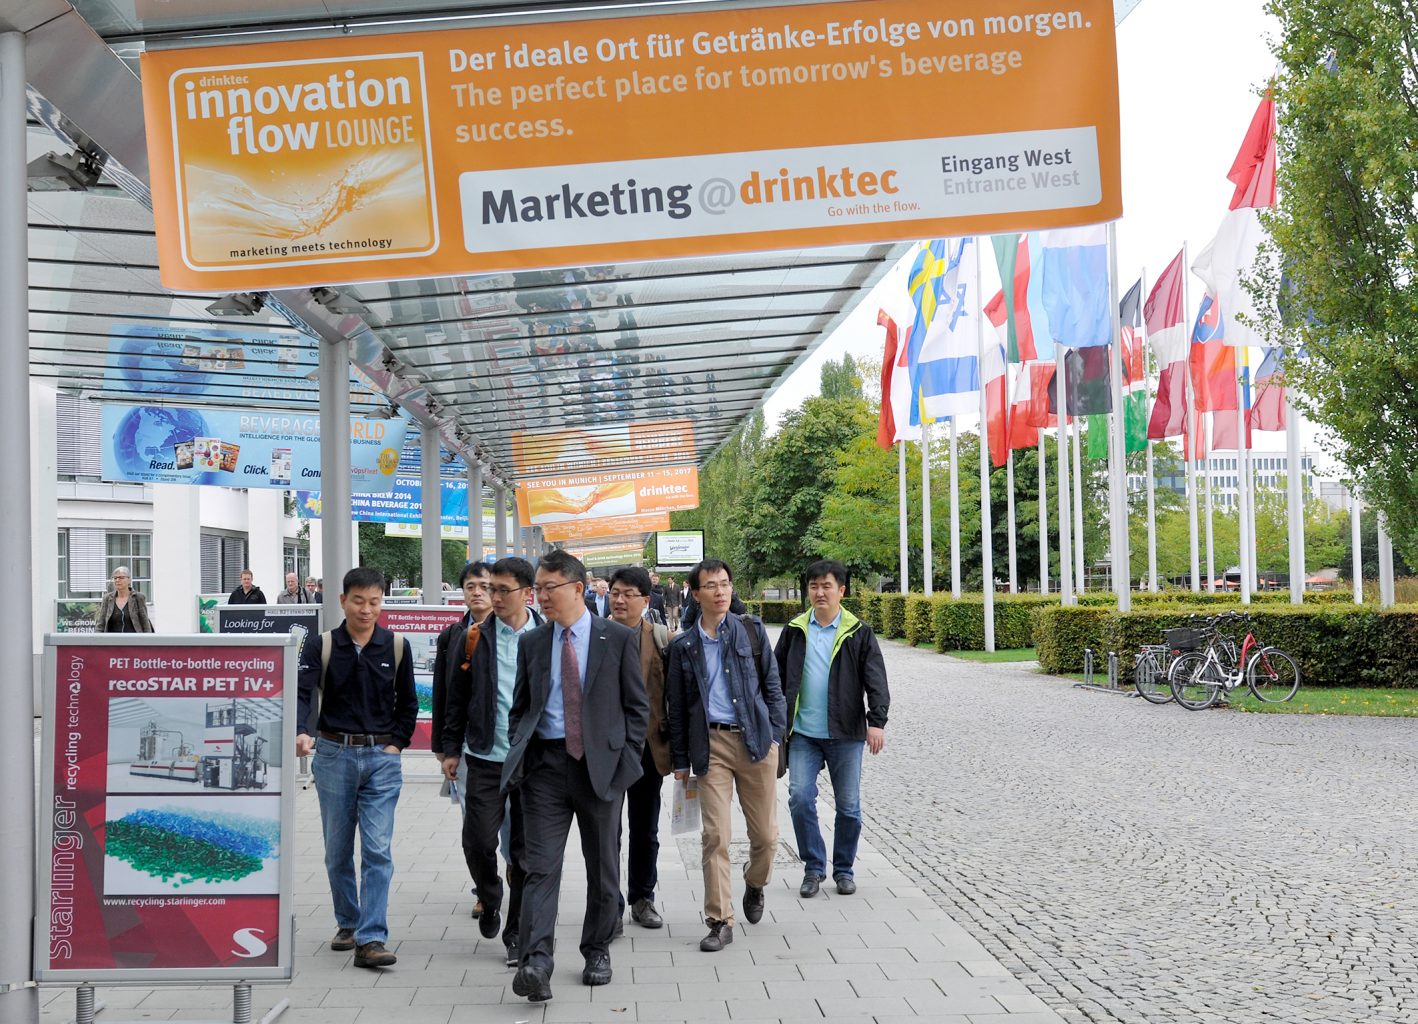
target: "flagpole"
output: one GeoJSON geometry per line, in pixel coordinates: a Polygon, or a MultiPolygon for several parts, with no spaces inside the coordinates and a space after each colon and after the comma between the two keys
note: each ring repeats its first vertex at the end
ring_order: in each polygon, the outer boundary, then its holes
{"type": "MultiPolygon", "coordinates": [[[[1009,594],[1018,594],[1018,590],[1016,539],[1014,463],[1013,449],[1007,453],[1006,472],[1007,491],[1008,561],[1009,594]]],[[[1008,423],[1005,430],[1008,439],[1008,423]]]]}
{"type": "MultiPolygon", "coordinates": [[[[1150,436],[1146,442],[1145,454],[1146,492],[1146,528],[1148,559],[1148,592],[1156,593],[1158,589],[1156,546],[1154,450],[1150,436]]],[[[1151,393],[1152,387],[1151,365],[1153,361],[1144,315],[1141,328],[1144,339],[1142,349],[1144,380],[1144,395],[1151,393]]],[[[1145,297],[1148,293],[1146,281],[1146,269],[1144,265],[1140,275],[1140,296],[1145,297]]]]}
{"type": "MultiPolygon", "coordinates": [[[[1187,325],[1186,356],[1184,371],[1184,385],[1186,442],[1183,452],[1186,468],[1189,514],[1189,546],[1191,581],[1192,593],[1200,593],[1200,579],[1197,481],[1196,477],[1197,451],[1197,441],[1204,428],[1199,429],[1192,377],[1192,347],[1195,341],[1191,334],[1191,328],[1187,325]]],[[[1190,309],[1189,298],[1189,274],[1188,243],[1184,241],[1182,250],[1183,306],[1184,323],[1190,309]]]]}
{"type": "Polygon", "coordinates": [[[923,574],[923,594],[928,597],[933,594],[931,476],[930,437],[930,423],[922,421],[921,426],[922,486],[923,574]]]}
{"type": "Polygon", "coordinates": [[[1074,547],[1073,551],[1076,593],[1081,594],[1086,593],[1085,560],[1085,551],[1082,508],[1081,437],[1081,415],[1074,418],[1072,433],[1072,489],[1073,499],[1072,510],[1074,537],[1074,547]]]}
{"type": "Polygon", "coordinates": [[[1379,564],[1379,605],[1381,609],[1391,608],[1395,602],[1395,589],[1393,547],[1390,535],[1387,530],[1385,518],[1382,514],[1376,514],[1379,564]]]}
{"type": "Polygon", "coordinates": [[[1356,486],[1351,485],[1351,542],[1352,552],[1354,604],[1363,605],[1362,527],[1362,502],[1356,486]]]}
{"type": "MultiPolygon", "coordinates": [[[[1238,431],[1237,446],[1237,491],[1240,522],[1239,530],[1238,562],[1240,570],[1240,592],[1242,605],[1251,604],[1252,581],[1250,576],[1251,564],[1250,549],[1252,545],[1250,514],[1251,496],[1249,492],[1247,447],[1246,443],[1247,419],[1244,397],[1244,387],[1241,375],[1238,371],[1235,377],[1237,408],[1236,414],[1238,431]]],[[[1242,361],[1241,346],[1236,349],[1237,363],[1242,361]]]]}
{"type": "Polygon", "coordinates": [[[1286,420],[1287,464],[1287,495],[1289,539],[1290,598],[1292,604],[1303,604],[1306,571],[1303,484],[1300,453],[1300,413],[1291,400],[1290,385],[1287,379],[1284,394],[1284,405],[1286,420]]]}
{"type": "Polygon", "coordinates": [[[1037,450],[1038,484],[1039,561],[1040,570],[1039,574],[1040,594],[1049,593],[1049,553],[1048,530],[1047,464],[1045,436],[1042,430],[1038,434],[1037,450]]]}
{"type": "Polygon", "coordinates": [[[902,594],[909,593],[908,532],[908,479],[906,455],[906,443],[903,439],[896,442],[898,453],[898,489],[899,569],[899,589],[902,594]]]}
{"type": "MultiPolygon", "coordinates": [[[[982,311],[976,315],[977,349],[979,362],[980,456],[979,465],[981,493],[981,538],[984,644],[986,653],[995,651],[993,551],[992,547],[993,535],[990,478],[991,460],[988,442],[988,407],[985,383],[985,345],[983,324],[984,318],[982,311]]],[[[980,239],[976,238],[976,281],[980,279],[980,239]]],[[[1005,385],[1007,406],[1008,380],[1006,363],[1005,385]]],[[[952,428],[955,421],[952,416],[952,428]]]]}
{"type": "Polygon", "coordinates": [[[1248,530],[1250,560],[1249,564],[1251,585],[1253,593],[1260,590],[1260,584],[1258,568],[1258,550],[1256,484],[1255,465],[1250,453],[1252,432],[1251,415],[1254,398],[1254,390],[1250,372],[1249,359],[1250,346],[1244,348],[1243,366],[1241,376],[1246,407],[1245,414],[1246,433],[1242,436],[1246,449],[1245,479],[1249,497],[1248,511],[1249,515],[1248,530]]]}
{"type": "Polygon", "coordinates": [[[1202,428],[1205,435],[1207,456],[1204,462],[1203,470],[1205,490],[1205,530],[1207,581],[1207,592],[1215,593],[1214,530],[1214,510],[1212,488],[1212,452],[1211,445],[1214,439],[1212,435],[1212,421],[1203,419],[1202,428]]]}
{"type": "MultiPolygon", "coordinates": [[[[1072,570],[1071,535],[1072,527],[1069,490],[1069,447],[1066,405],[1066,350],[1059,344],[1056,348],[1056,376],[1055,381],[1058,412],[1057,422],[1058,440],[1056,451],[1058,462],[1058,507],[1061,602],[1063,606],[1071,606],[1077,603],[1072,580],[1072,570]]],[[[1046,532],[1042,523],[1040,532],[1046,532]]]]}
{"type": "MultiPolygon", "coordinates": [[[[1110,470],[1110,491],[1113,497],[1114,515],[1112,533],[1114,540],[1110,568],[1120,613],[1131,611],[1131,577],[1126,484],[1126,412],[1123,403],[1122,376],[1130,354],[1125,352],[1121,334],[1120,284],[1118,279],[1116,225],[1115,221],[1108,224],[1109,295],[1113,370],[1111,388],[1113,403],[1112,437],[1114,442],[1110,470]]],[[[1143,299],[1140,293],[1138,300],[1139,306],[1143,299]]]]}
{"type": "Polygon", "coordinates": [[[950,415],[949,422],[951,523],[950,528],[951,558],[951,584],[952,596],[956,599],[960,598],[962,590],[960,559],[959,487],[958,464],[957,428],[955,415],[950,415]]]}

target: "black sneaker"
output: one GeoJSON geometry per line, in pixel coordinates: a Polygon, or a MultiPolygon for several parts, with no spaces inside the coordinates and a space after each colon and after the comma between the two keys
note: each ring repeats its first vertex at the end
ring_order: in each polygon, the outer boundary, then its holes
{"type": "Polygon", "coordinates": [[[733,926],[723,921],[709,921],[710,933],[700,942],[700,950],[707,952],[718,952],[733,941],[733,926]]]}
{"type": "Polygon", "coordinates": [[[505,958],[505,966],[514,967],[518,965],[520,961],[520,951],[516,941],[514,940],[506,943],[505,958]]]}
{"type": "Polygon", "coordinates": [[[488,909],[485,905],[478,919],[479,931],[482,937],[486,939],[494,939],[500,934],[502,921],[499,907],[488,909]]]}
{"type": "Polygon", "coordinates": [[[743,901],[743,909],[745,918],[749,923],[756,924],[761,920],[763,914],[765,902],[765,893],[763,888],[748,885],[746,889],[743,901]]]}
{"type": "Polygon", "coordinates": [[[378,968],[391,966],[397,962],[397,956],[386,949],[383,943],[375,941],[358,946],[353,960],[354,966],[368,968],[378,968]]]}
{"type": "Polygon", "coordinates": [[[617,916],[613,928],[612,940],[623,937],[624,931],[624,920],[622,916],[617,916]]]}
{"type": "Polygon", "coordinates": [[[514,995],[528,999],[533,1002],[547,1001],[552,998],[549,972],[527,964],[519,969],[512,982],[512,988],[514,995]]]}
{"type": "Polygon", "coordinates": [[[609,955],[604,953],[598,953],[587,959],[583,972],[582,979],[584,985],[591,986],[602,986],[610,983],[613,974],[609,955]]]}
{"type": "Polygon", "coordinates": [[[337,930],[330,943],[331,950],[338,951],[348,951],[356,948],[355,933],[353,929],[342,928],[337,930]]]}

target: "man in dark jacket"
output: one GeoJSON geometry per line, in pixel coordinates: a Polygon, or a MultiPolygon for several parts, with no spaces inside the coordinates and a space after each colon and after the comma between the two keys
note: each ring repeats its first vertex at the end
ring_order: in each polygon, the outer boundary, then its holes
{"type": "Polygon", "coordinates": [[[231,592],[227,600],[228,605],[249,604],[263,605],[268,602],[261,588],[254,585],[254,577],[252,571],[248,569],[242,571],[240,575],[240,585],[231,592]]]}
{"type": "Polygon", "coordinates": [[[838,894],[849,895],[856,891],[853,868],[861,828],[860,785],[863,746],[874,755],[882,750],[890,700],[883,658],[872,629],[841,606],[849,576],[843,563],[824,559],[810,565],[806,573],[812,610],[797,617],[783,630],[774,652],[790,711],[789,734],[790,812],[805,873],[799,894],[805,898],[817,895],[826,869],[826,853],[817,815],[817,778],[825,765],[831,779],[836,810],[832,871],[838,894]]]}
{"type": "Polygon", "coordinates": [[[690,573],[690,586],[699,607],[698,619],[670,644],[667,690],[672,760],[676,780],[687,781],[691,768],[697,777],[703,824],[704,915],[711,931],[700,943],[701,951],[716,952],[733,941],[734,914],[729,860],[732,792],[736,787],[750,840],[750,859],[745,871],[744,918],[755,924],[761,919],[778,839],[776,782],[777,748],[786,728],[786,710],[777,670],[762,622],[730,612],[733,596],[731,571],[725,562],[706,558],[690,573]]]}
{"type": "Polygon", "coordinates": [[[333,950],[354,950],[355,967],[386,967],[396,962],[396,955],[388,949],[387,904],[393,872],[392,843],[395,809],[402,786],[401,751],[411,743],[418,710],[409,641],[377,625],[383,597],[384,577],[376,570],[356,567],[345,574],[340,602],[345,622],[303,646],[299,670],[296,757],[314,756],[313,772],[320,808],[326,867],[338,929],[330,944],[333,950]],[[357,887],[353,846],[357,825],[361,840],[360,875],[357,887]],[[315,692],[321,693],[318,722],[310,721],[315,692]]]}
{"type": "Polygon", "coordinates": [[[504,905],[502,880],[497,869],[498,839],[505,817],[511,822],[507,849],[509,888],[503,934],[507,966],[519,963],[520,910],[524,877],[521,864],[523,842],[519,795],[514,793],[509,806],[500,793],[503,764],[509,749],[508,718],[515,683],[519,637],[542,624],[541,617],[527,606],[526,598],[533,585],[534,571],[530,563],[517,556],[497,561],[491,568],[492,615],[463,629],[449,654],[447,711],[443,733],[435,734],[434,746],[443,752],[445,775],[451,780],[463,776],[466,798],[462,843],[469,871],[475,883],[481,908],[479,926],[483,938],[497,938],[504,905]],[[469,631],[478,630],[471,659],[466,656],[469,631]]]}

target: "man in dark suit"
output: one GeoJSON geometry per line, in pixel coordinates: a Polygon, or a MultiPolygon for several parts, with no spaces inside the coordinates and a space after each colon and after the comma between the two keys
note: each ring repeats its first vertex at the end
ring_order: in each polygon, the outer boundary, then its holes
{"type": "Polygon", "coordinates": [[[649,711],[636,634],[623,625],[591,615],[583,597],[585,571],[578,559],[563,550],[546,553],[537,569],[535,591],[547,623],[520,637],[513,701],[509,716],[510,748],[503,767],[503,790],[519,790],[524,825],[525,881],[521,918],[521,962],[513,981],[514,994],[536,1001],[550,1000],[554,934],[565,849],[572,819],[576,819],[586,862],[588,893],[580,946],[585,961],[582,982],[600,986],[612,980],[609,950],[617,918],[620,891],[618,833],[625,790],[641,777],[649,711]]]}
{"type": "Polygon", "coordinates": [[[591,586],[586,593],[584,599],[587,610],[594,615],[605,618],[610,617],[609,585],[607,580],[598,577],[593,579],[591,586]]]}

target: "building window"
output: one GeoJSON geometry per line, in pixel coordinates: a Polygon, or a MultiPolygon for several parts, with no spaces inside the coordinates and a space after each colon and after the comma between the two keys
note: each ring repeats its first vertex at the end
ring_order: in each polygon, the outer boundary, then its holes
{"type": "Polygon", "coordinates": [[[228,592],[240,585],[240,574],[247,566],[247,541],[245,535],[230,535],[203,531],[200,538],[201,558],[201,587],[203,593],[215,593],[228,592]]]}
{"type": "Polygon", "coordinates": [[[59,585],[58,596],[62,599],[97,598],[108,590],[113,570],[124,565],[129,569],[133,589],[151,597],[152,571],[152,536],[146,532],[109,531],[90,528],[72,528],[59,531],[59,585]]]}
{"type": "Polygon", "coordinates": [[[300,542],[287,540],[284,545],[284,555],[283,564],[285,573],[295,572],[299,584],[303,586],[305,580],[310,574],[310,559],[308,547],[300,542]]]}

